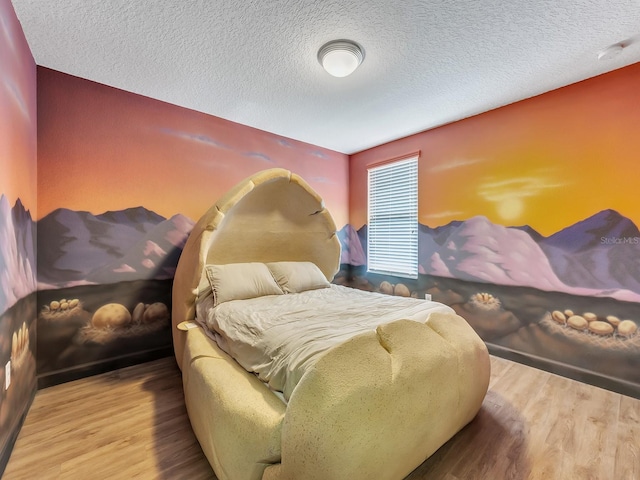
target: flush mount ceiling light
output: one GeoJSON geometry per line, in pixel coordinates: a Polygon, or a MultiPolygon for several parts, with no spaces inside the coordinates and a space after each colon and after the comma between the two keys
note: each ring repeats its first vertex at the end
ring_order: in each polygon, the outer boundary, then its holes
{"type": "Polygon", "coordinates": [[[348,40],[335,40],[327,43],[321,47],[318,53],[318,60],[325,70],[330,74],[336,77],[344,77],[350,75],[362,62],[364,58],[364,50],[355,42],[348,40]]]}

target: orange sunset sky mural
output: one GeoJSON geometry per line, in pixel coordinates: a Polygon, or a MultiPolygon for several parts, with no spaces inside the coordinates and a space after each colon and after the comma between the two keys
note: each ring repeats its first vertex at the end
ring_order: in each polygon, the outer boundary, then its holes
{"type": "Polygon", "coordinates": [[[40,68],[41,88],[48,99],[38,112],[40,125],[46,125],[48,141],[39,144],[38,183],[38,218],[60,207],[97,213],[142,205],[167,218],[179,212],[196,221],[216,196],[255,171],[279,166],[299,173],[322,195],[339,228],[349,222],[357,229],[366,223],[366,166],[420,149],[420,223],[433,227],[483,214],[496,224],[530,226],[546,237],[605,208],[613,209],[640,225],[640,204],[633,193],[640,186],[634,175],[629,175],[637,161],[636,126],[640,124],[640,100],[636,90],[640,77],[639,64],[448,125],[385,144],[351,156],[349,173],[345,155],[209,116],[40,68]]]}
{"type": "Polygon", "coordinates": [[[365,151],[351,157],[350,182],[350,222],[356,229],[366,223],[367,165],[420,150],[419,183],[419,222],[434,227],[484,214],[493,223],[504,225],[529,225],[543,235],[547,236],[605,209],[613,209],[640,225],[640,178],[635,173],[640,157],[638,129],[640,122],[640,63],[629,67],[505,107],[365,151]]]}
{"type": "Polygon", "coordinates": [[[30,127],[36,122],[36,99],[27,92],[35,87],[35,78],[33,74],[33,66],[23,60],[26,58],[31,59],[31,53],[16,18],[6,9],[11,7],[3,3],[0,12],[0,64],[4,74],[0,79],[0,161],[0,194],[4,194],[12,206],[19,197],[26,208],[36,210],[35,172],[34,163],[36,152],[35,130],[30,127]]]}
{"type": "Polygon", "coordinates": [[[180,213],[196,221],[220,195],[244,178],[260,170],[277,167],[289,169],[302,176],[324,199],[339,227],[347,223],[347,156],[336,152],[282,137],[235,123],[42,68],[38,68],[39,94],[47,102],[40,102],[38,114],[41,136],[38,155],[38,218],[60,207],[94,213],[143,206],[167,218],[180,213]]]}

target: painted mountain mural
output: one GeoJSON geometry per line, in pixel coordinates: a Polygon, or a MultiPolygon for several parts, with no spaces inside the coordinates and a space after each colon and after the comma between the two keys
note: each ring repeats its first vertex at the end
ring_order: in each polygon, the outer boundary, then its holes
{"type": "Polygon", "coordinates": [[[599,289],[627,289],[640,294],[640,232],[633,222],[613,210],[604,210],[589,218],[540,241],[540,246],[549,260],[558,278],[567,285],[599,289]]]}
{"type": "Polygon", "coordinates": [[[178,259],[185,241],[194,224],[189,218],[179,214],[167,219],[142,207],[94,215],[88,212],[57,209],[38,221],[38,239],[40,247],[38,258],[38,281],[40,289],[69,287],[77,285],[106,284],[149,279],[161,280],[173,278],[178,259]]]}
{"type": "Polygon", "coordinates": [[[354,266],[358,266],[365,265],[367,261],[365,250],[367,244],[366,237],[364,239],[360,238],[359,233],[350,224],[346,224],[337,234],[341,244],[341,264],[350,264],[354,266]]]}
{"type": "MultiPolygon", "coordinates": [[[[480,216],[434,228],[419,225],[419,267],[422,274],[498,285],[530,287],[545,291],[566,293],[583,296],[608,297],[625,301],[640,302],[640,233],[634,223],[613,210],[604,210],[549,237],[544,237],[530,227],[507,227],[491,223],[486,217],[480,216]]],[[[357,232],[348,224],[339,232],[343,250],[343,262],[358,266],[366,264],[366,225],[357,232]]]]}
{"type": "Polygon", "coordinates": [[[0,314],[12,306],[20,299],[28,295],[36,290],[36,278],[35,271],[36,261],[35,246],[34,223],[29,212],[18,199],[12,209],[5,195],[0,195],[0,314]]]}

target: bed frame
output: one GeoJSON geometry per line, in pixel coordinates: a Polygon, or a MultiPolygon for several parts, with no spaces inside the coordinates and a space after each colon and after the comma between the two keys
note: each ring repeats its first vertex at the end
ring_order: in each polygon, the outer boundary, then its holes
{"type": "Polygon", "coordinates": [[[247,178],[222,197],[195,225],[178,263],[173,289],[172,328],[176,359],[182,371],[186,405],[192,427],[219,480],[402,479],[473,419],[479,409],[488,387],[490,369],[487,348],[464,319],[454,314],[432,314],[426,324],[401,319],[358,336],[326,352],[299,382],[286,405],[253,374],[248,373],[206,336],[201,328],[190,328],[183,322],[195,319],[194,305],[204,265],[242,262],[313,261],[330,281],[339,268],[340,250],[335,224],[319,196],[298,176],[284,169],[270,169],[247,178]]]}

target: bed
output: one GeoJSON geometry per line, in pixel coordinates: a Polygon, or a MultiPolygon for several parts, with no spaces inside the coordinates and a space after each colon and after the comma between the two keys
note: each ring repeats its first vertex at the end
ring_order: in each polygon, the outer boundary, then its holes
{"type": "MultiPolygon", "coordinates": [[[[237,185],[213,205],[195,225],[183,249],[174,279],[172,309],[172,332],[177,363],[182,371],[185,401],[192,428],[219,480],[280,479],[402,479],[475,417],[487,392],[490,366],[487,348],[469,325],[446,306],[414,299],[398,317],[336,342],[309,361],[301,373],[293,373],[294,381],[265,382],[262,374],[251,373],[226,352],[234,350],[226,343],[202,325],[209,325],[201,305],[209,287],[220,300],[230,281],[215,282],[229,277],[214,273],[248,265],[262,266],[312,264],[329,283],[339,269],[340,247],[335,225],[321,198],[299,176],[283,169],[271,169],[255,174],[237,185]],[[287,391],[283,396],[274,391],[274,385],[287,391]],[[420,302],[427,311],[418,314],[420,302]]],[[[282,292],[266,300],[276,302],[257,307],[257,311],[277,311],[302,292],[282,292]]],[[[328,286],[313,289],[312,295],[350,295],[340,287],[328,286]]],[[[225,305],[259,300],[231,298],[225,305]]],[[[231,322],[239,313],[230,309],[225,316],[231,322]]],[[[328,305],[333,301],[323,297],[319,302],[328,305]]]]}

